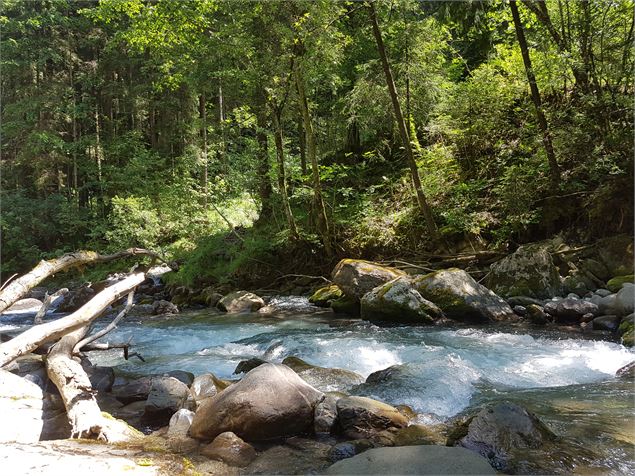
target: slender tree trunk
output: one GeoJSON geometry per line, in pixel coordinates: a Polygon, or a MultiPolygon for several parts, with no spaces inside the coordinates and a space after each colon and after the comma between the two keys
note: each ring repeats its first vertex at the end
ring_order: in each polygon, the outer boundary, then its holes
{"type": "Polygon", "coordinates": [[[301,171],[303,176],[307,174],[306,151],[306,138],[303,126],[302,118],[301,116],[297,123],[298,129],[299,146],[301,171]]]}
{"type": "Polygon", "coordinates": [[[219,125],[221,136],[221,145],[219,151],[219,161],[221,165],[224,176],[227,174],[226,143],[225,119],[224,104],[224,96],[222,86],[222,84],[219,79],[218,91],[219,99],[219,125]]]}
{"type": "Polygon", "coordinates": [[[274,132],[276,149],[276,153],[278,169],[278,184],[282,199],[284,212],[286,218],[291,236],[294,240],[298,238],[298,233],[296,225],[290,205],[289,200],[286,181],[286,177],[284,159],[284,151],[283,134],[281,122],[281,110],[277,107],[272,107],[272,117],[274,128],[274,132]]]}
{"type": "Polygon", "coordinates": [[[521,22],[516,0],[510,0],[510,6],[514,24],[525,68],[526,74],[530,87],[532,99],[534,103],[537,118],[543,137],[543,143],[548,160],[551,183],[552,187],[559,188],[560,182],[560,173],[552,143],[551,136],[548,125],[542,106],[541,97],[537,85],[531,62],[530,56],[521,22]]]}
{"type": "Polygon", "coordinates": [[[424,217],[429,234],[434,241],[439,241],[438,231],[429,205],[423,191],[419,174],[407,128],[407,126],[403,116],[392,73],[387,57],[376,14],[374,3],[369,3],[370,14],[374,35],[384,71],[388,88],[391,98],[394,112],[401,138],[406,154],[411,173],[411,176],[416,195],[417,203],[424,217]]]}
{"type": "Polygon", "coordinates": [[[329,257],[333,255],[331,243],[330,228],[322,194],[320,177],[319,172],[319,165],[317,159],[317,152],[316,139],[314,131],[305,90],[305,83],[301,68],[300,61],[296,61],[294,65],[294,73],[299,105],[302,116],[306,142],[306,152],[308,160],[311,164],[313,187],[314,212],[316,216],[318,231],[322,239],[326,254],[329,257]]]}
{"type": "Polygon", "coordinates": [[[203,207],[207,209],[208,191],[208,147],[207,132],[206,109],[206,98],[204,93],[199,96],[199,113],[201,124],[202,152],[203,171],[201,179],[203,192],[202,203],[203,207]]]}

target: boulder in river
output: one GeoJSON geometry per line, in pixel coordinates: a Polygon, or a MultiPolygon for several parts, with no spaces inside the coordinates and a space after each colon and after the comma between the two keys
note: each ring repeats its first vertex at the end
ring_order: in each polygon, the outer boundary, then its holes
{"type": "Polygon", "coordinates": [[[329,368],[321,367],[310,364],[299,358],[294,356],[289,356],[282,361],[282,364],[286,365],[296,372],[305,381],[317,389],[324,392],[345,389],[364,382],[364,377],[350,370],[335,368],[329,368]]]}
{"type": "Polygon", "coordinates": [[[515,319],[516,315],[508,304],[499,296],[477,282],[466,271],[456,268],[450,268],[415,277],[413,281],[414,286],[424,298],[436,304],[448,317],[460,320],[473,321],[498,321],[508,318],[515,319]]]}
{"type": "Polygon", "coordinates": [[[264,300],[258,296],[248,291],[236,291],[226,295],[218,301],[217,307],[221,310],[230,313],[241,313],[254,312],[265,306],[264,300]]]}
{"type": "Polygon", "coordinates": [[[422,297],[420,293],[413,287],[410,277],[401,276],[375,288],[364,295],[361,300],[361,317],[369,321],[406,322],[425,324],[431,324],[436,319],[444,316],[438,306],[422,297]]]}
{"type": "Polygon", "coordinates": [[[314,292],[309,299],[309,302],[314,304],[320,307],[329,307],[331,304],[331,302],[342,297],[343,295],[342,291],[335,283],[330,285],[321,287],[314,292]]]}
{"type": "Polygon", "coordinates": [[[544,308],[555,318],[556,322],[564,323],[573,322],[578,323],[585,314],[592,314],[596,316],[599,314],[599,309],[597,305],[589,301],[573,298],[565,298],[556,302],[555,307],[551,306],[544,308]]]}
{"type": "Polygon", "coordinates": [[[616,375],[617,378],[631,379],[635,378],[635,361],[633,361],[617,370],[616,375]]]}
{"type": "Polygon", "coordinates": [[[191,436],[202,439],[211,439],[226,431],[231,431],[247,441],[255,441],[294,435],[310,431],[313,426],[314,408],[324,395],[308,384],[287,366],[267,363],[252,370],[241,380],[205,402],[197,409],[190,431],[191,436]]]}
{"type": "Polygon", "coordinates": [[[335,475],[487,475],[496,473],[485,458],[465,449],[433,445],[420,445],[418,446],[408,446],[371,449],[355,456],[335,463],[327,469],[326,474],[335,475]]]}
{"type": "Polygon", "coordinates": [[[342,290],[345,295],[359,300],[368,292],[374,288],[391,280],[400,276],[406,276],[405,272],[395,268],[383,266],[373,262],[363,260],[349,259],[343,259],[337,264],[332,273],[332,281],[342,290]]]}
{"type": "Polygon", "coordinates": [[[624,283],[634,283],[635,277],[631,274],[632,275],[618,276],[614,277],[606,283],[608,290],[616,293],[623,287],[624,283]]]}
{"type": "Polygon", "coordinates": [[[492,466],[498,470],[515,473],[518,469],[517,464],[523,457],[523,450],[528,448],[534,449],[556,441],[556,435],[535,416],[524,408],[512,403],[505,402],[486,407],[454,429],[448,439],[447,446],[460,446],[476,452],[487,458],[492,466]]]}
{"type": "Polygon", "coordinates": [[[617,330],[621,322],[621,318],[617,316],[613,315],[608,315],[604,316],[600,316],[593,319],[592,322],[593,330],[603,330],[613,332],[617,330]]]}
{"type": "Polygon", "coordinates": [[[233,373],[234,374],[246,373],[255,368],[267,362],[265,360],[255,357],[249,359],[241,361],[238,363],[233,373]]]}
{"type": "Polygon", "coordinates": [[[353,396],[341,398],[337,401],[337,410],[339,425],[346,437],[356,439],[367,438],[371,438],[381,431],[391,428],[401,428],[408,425],[408,419],[396,408],[384,403],[366,397],[353,396]]]}
{"type": "Polygon", "coordinates": [[[512,254],[492,264],[485,284],[494,292],[504,297],[521,295],[537,298],[548,298],[559,294],[561,290],[561,282],[559,272],[552,259],[547,245],[543,243],[536,243],[520,247],[512,254]]]}
{"type": "Polygon", "coordinates": [[[216,395],[218,392],[214,381],[215,377],[210,373],[197,376],[190,387],[190,392],[192,397],[197,404],[199,404],[203,401],[216,395]]]}
{"type": "Polygon", "coordinates": [[[250,445],[235,434],[231,432],[224,432],[217,436],[212,442],[201,449],[201,454],[211,459],[219,460],[231,466],[240,467],[244,467],[250,464],[257,456],[256,450],[250,445]]]}
{"type": "Polygon", "coordinates": [[[144,416],[146,419],[161,420],[167,421],[176,412],[183,407],[189,394],[189,389],[183,382],[173,377],[153,377],[151,388],[145,406],[145,412],[144,416]]]}
{"type": "Polygon", "coordinates": [[[170,301],[162,300],[157,300],[152,303],[152,315],[174,314],[178,314],[179,310],[177,306],[170,301]]]}

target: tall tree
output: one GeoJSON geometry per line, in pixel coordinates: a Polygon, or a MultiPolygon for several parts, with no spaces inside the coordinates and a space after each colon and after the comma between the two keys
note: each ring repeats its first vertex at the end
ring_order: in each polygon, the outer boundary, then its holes
{"type": "Polygon", "coordinates": [[[522,56],[526,74],[530,87],[532,100],[534,104],[536,114],[539,125],[542,132],[542,138],[549,165],[549,169],[551,184],[554,188],[558,188],[560,184],[560,171],[556,158],[552,142],[551,135],[544,111],[542,106],[542,102],[531,61],[527,44],[516,0],[510,0],[510,6],[517,37],[522,56]]]}
{"type": "Polygon", "coordinates": [[[410,168],[411,177],[419,208],[425,219],[428,232],[434,241],[438,241],[438,230],[432,212],[422,188],[421,181],[406,123],[403,115],[394,80],[386,52],[381,32],[377,18],[375,6],[371,0],[368,5],[373,32],[380,57],[392,103],[394,112],[403,146],[406,153],[406,157],[410,168]]]}

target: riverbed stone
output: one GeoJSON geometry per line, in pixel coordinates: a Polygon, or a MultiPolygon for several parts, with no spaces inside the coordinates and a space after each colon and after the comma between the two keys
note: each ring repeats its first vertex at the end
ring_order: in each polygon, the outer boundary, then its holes
{"type": "Polygon", "coordinates": [[[197,404],[198,405],[203,401],[216,395],[218,391],[214,382],[214,376],[210,373],[197,376],[190,387],[190,392],[192,397],[197,404]]]}
{"type": "Polygon", "coordinates": [[[314,412],[314,431],[317,435],[324,434],[329,434],[334,430],[337,420],[337,398],[332,395],[326,395],[321,401],[316,404],[314,412]]]}
{"type": "Polygon", "coordinates": [[[350,370],[335,368],[327,368],[313,365],[295,356],[290,356],[285,358],[282,362],[293,370],[304,380],[310,385],[321,391],[325,392],[349,388],[364,382],[364,377],[350,370]]]}
{"type": "Polygon", "coordinates": [[[10,442],[33,443],[43,440],[65,438],[70,437],[70,428],[63,403],[57,395],[48,394],[37,384],[12,373],[0,369],[0,415],[2,415],[2,423],[0,427],[0,442],[10,442]]]}
{"type": "Polygon", "coordinates": [[[313,426],[314,408],[324,395],[308,384],[287,366],[267,363],[252,370],[241,380],[203,403],[197,410],[190,431],[191,436],[202,439],[211,439],[226,431],[231,431],[247,441],[255,441],[299,434],[311,430],[313,426]]]}
{"type": "Polygon", "coordinates": [[[381,431],[391,428],[401,428],[407,426],[409,420],[394,407],[384,403],[366,397],[352,396],[341,398],[337,401],[337,410],[339,426],[346,437],[354,439],[371,438],[381,431]]]}
{"type": "Polygon", "coordinates": [[[346,314],[355,317],[359,317],[361,313],[360,307],[360,301],[356,297],[352,297],[344,295],[340,298],[336,299],[331,302],[331,307],[334,313],[346,314]]]}
{"type": "Polygon", "coordinates": [[[145,406],[145,410],[144,417],[156,420],[164,420],[168,421],[171,416],[183,407],[189,394],[189,388],[181,381],[173,377],[153,377],[151,388],[145,406]]]}
{"type": "Polygon", "coordinates": [[[432,445],[421,445],[371,449],[351,458],[341,460],[328,468],[325,474],[340,475],[476,475],[497,474],[486,459],[475,453],[462,448],[454,448],[432,445]]]}
{"type": "Polygon", "coordinates": [[[607,282],[607,289],[612,292],[617,293],[622,287],[624,283],[634,283],[635,276],[631,274],[632,275],[618,276],[614,277],[607,282]]]}
{"type": "Polygon", "coordinates": [[[504,297],[521,295],[537,298],[547,298],[558,294],[561,290],[561,282],[559,273],[549,252],[549,246],[544,243],[536,243],[520,247],[512,254],[490,265],[490,272],[486,279],[486,286],[496,293],[504,297]]]}
{"type": "Polygon", "coordinates": [[[345,295],[359,300],[367,293],[376,287],[400,276],[405,276],[406,273],[396,268],[384,266],[369,261],[353,259],[343,259],[337,264],[332,273],[332,280],[342,291],[345,295]]]}
{"type": "Polygon", "coordinates": [[[167,438],[174,437],[183,437],[187,436],[188,431],[190,427],[194,416],[194,412],[186,409],[180,409],[170,418],[169,425],[167,433],[167,438]]]}
{"type": "Polygon", "coordinates": [[[201,454],[211,459],[215,459],[223,462],[231,466],[240,467],[244,467],[250,464],[257,456],[256,450],[242,439],[232,432],[224,432],[217,436],[212,442],[201,449],[201,454]]]}
{"type": "MultiPolygon", "coordinates": [[[[564,323],[571,322],[579,322],[583,315],[590,313],[596,316],[599,315],[599,309],[597,305],[589,301],[568,297],[557,302],[555,308],[552,312],[552,314],[555,318],[556,322],[564,323]]],[[[551,306],[549,310],[553,309],[551,306]]]]}
{"type": "Polygon", "coordinates": [[[617,378],[631,379],[635,378],[635,361],[633,361],[617,370],[616,375],[617,378]]]}
{"type": "Polygon", "coordinates": [[[443,313],[437,305],[422,297],[420,293],[413,286],[411,278],[405,276],[401,276],[374,288],[363,296],[361,300],[361,317],[372,322],[379,321],[405,323],[433,324],[434,320],[443,317],[443,313]]]}
{"type": "Polygon", "coordinates": [[[507,402],[486,406],[475,415],[456,427],[451,433],[447,441],[448,446],[460,446],[480,454],[489,460],[490,464],[496,469],[505,472],[515,472],[517,462],[522,456],[524,448],[534,449],[555,441],[557,436],[533,414],[521,406],[507,402]]]}
{"type": "Polygon", "coordinates": [[[635,284],[629,283],[624,283],[621,289],[617,292],[615,305],[619,315],[625,316],[634,312],[635,300],[635,284]]]}
{"type": "Polygon", "coordinates": [[[240,361],[237,365],[233,373],[234,374],[246,373],[255,368],[268,362],[264,360],[256,357],[254,357],[247,360],[240,361]]]}
{"type": "Polygon", "coordinates": [[[508,319],[518,319],[511,307],[501,297],[477,282],[466,271],[456,268],[450,268],[415,277],[413,281],[414,286],[422,297],[434,303],[450,318],[468,321],[498,321],[508,319]]]}
{"type": "Polygon", "coordinates": [[[112,395],[123,403],[127,404],[132,402],[146,400],[151,390],[153,377],[148,376],[144,377],[141,377],[126,383],[113,386],[111,390],[112,395]]]}
{"type": "Polygon", "coordinates": [[[171,302],[166,300],[157,300],[152,303],[152,315],[174,314],[178,314],[179,310],[177,306],[171,302]]]}
{"type": "Polygon", "coordinates": [[[218,301],[217,307],[221,310],[230,313],[242,313],[255,312],[266,305],[263,299],[255,294],[242,290],[240,291],[236,291],[228,294],[218,301]]]}
{"type": "Polygon", "coordinates": [[[531,304],[526,307],[528,319],[534,324],[538,325],[542,325],[547,324],[548,318],[541,305],[531,304]]]}
{"type": "Polygon", "coordinates": [[[622,319],[618,316],[610,315],[595,317],[592,321],[593,330],[604,330],[613,332],[617,330],[622,319]]]}
{"type": "Polygon", "coordinates": [[[331,302],[342,297],[343,293],[341,289],[335,284],[330,285],[321,287],[314,292],[309,298],[309,302],[314,304],[320,307],[329,307],[331,304],[331,302]]]}

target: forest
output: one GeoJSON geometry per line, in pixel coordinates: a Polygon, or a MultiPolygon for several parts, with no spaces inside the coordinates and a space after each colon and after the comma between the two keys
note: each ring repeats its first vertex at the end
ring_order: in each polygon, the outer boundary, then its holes
{"type": "Polygon", "coordinates": [[[0,349],[0,466],[17,475],[75,474],[79,466],[96,475],[401,474],[635,474],[633,404],[635,369],[634,187],[635,2],[625,0],[1,0],[0,11],[0,349]]]}
{"type": "Polygon", "coordinates": [[[173,279],[190,286],[255,279],[272,269],[240,271],[260,261],[293,270],[334,264],[337,257],[414,258],[423,253],[509,248],[564,232],[583,242],[617,233],[633,233],[633,4],[629,1],[559,1],[378,2],[373,9],[401,111],[397,121],[367,7],[361,2],[260,2],[103,0],[99,2],[58,0],[31,2],[5,0],[2,7],[2,277],[27,270],[38,260],[81,248],[109,251],[136,246],[152,248],[184,265],[173,279]]]}

